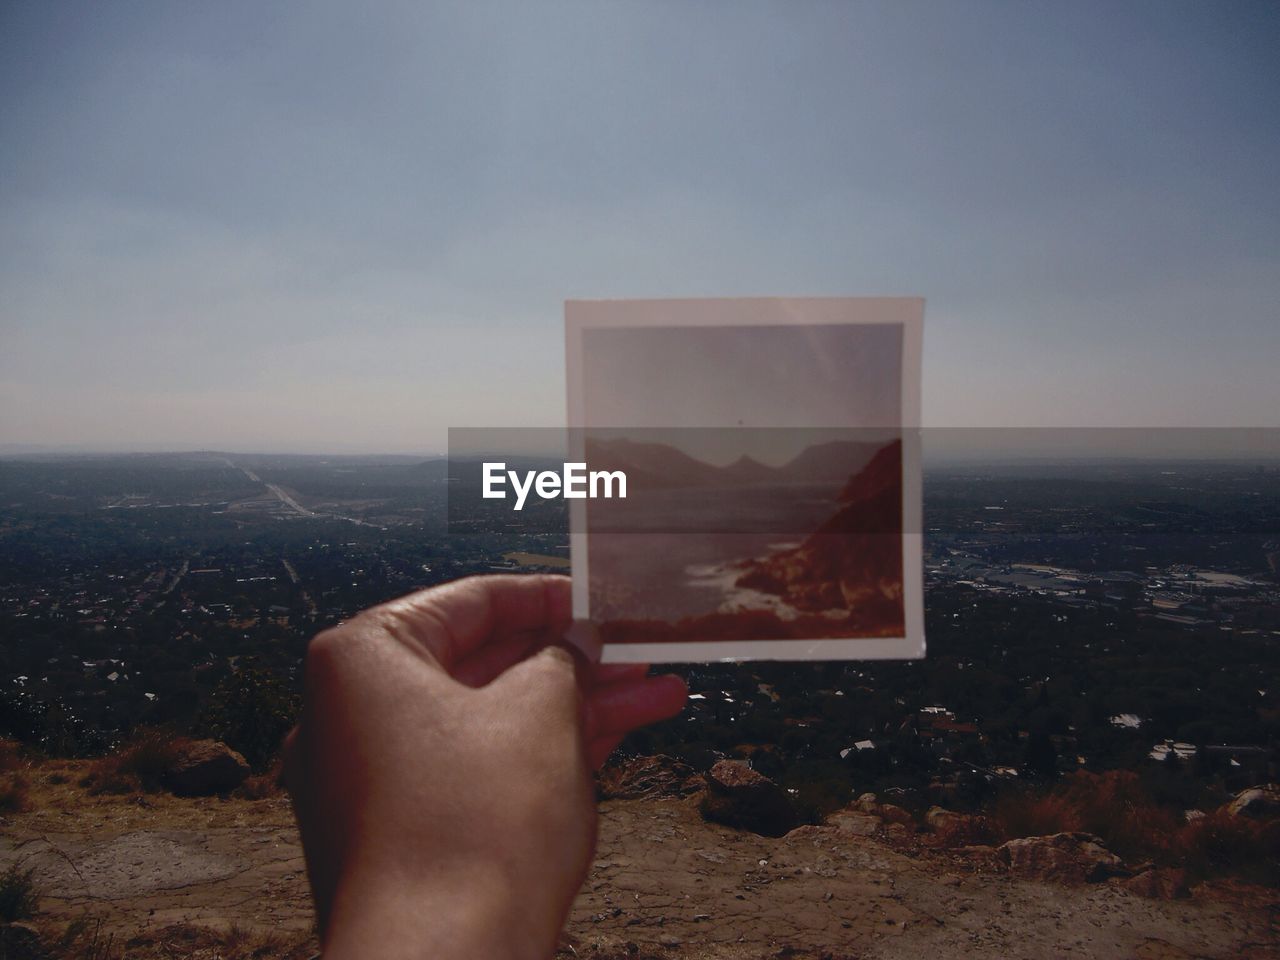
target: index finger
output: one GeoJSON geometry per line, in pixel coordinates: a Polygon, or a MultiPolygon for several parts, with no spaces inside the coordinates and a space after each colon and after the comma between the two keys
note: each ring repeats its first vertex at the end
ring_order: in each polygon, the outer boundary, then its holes
{"type": "Polygon", "coordinates": [[[371,610],[403,642],[422,646],[446,671],[490,643],[523,633],[543,633],[556,638],[566,630],[571,620],[570,578],[553,575],[517,575],[501,574],[469,577],[402,597],[371,610]]]}

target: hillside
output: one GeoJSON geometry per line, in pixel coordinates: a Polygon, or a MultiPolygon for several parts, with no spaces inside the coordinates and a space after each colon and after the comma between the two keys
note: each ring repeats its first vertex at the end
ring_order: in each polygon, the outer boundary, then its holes
{"type": "MultiPolygon", "coordinates": [[[[830,826],[799,828],[776,840],[705,822],[698,813],[696,797],[659,789],[602,803],[598,858],[572,914],[560,954],[569,957],[741,960],[748,958],[950,958],[992,956],[1035,959],[1063,955],[1086,958],[1280,957],[1273,917],[1279,902],[1272,891],[1228,881],[1199,884],[1182,900],[1143,897],[1124,879],[1074,885],[1014,878],[988,845],[936,850],[928,837],[896,824],[856,815],[834,818],[830,826]]],[[[61,760],[31,767],[29,812],[8,815],[0,843],[0,866],[17,861],[34,870],[43,893],[35,926],[51,938],[82,918],[111,951],[96,958],[222,957],[297,958],[309,956],[311,912],[298,840],[285,799],[178,799],[164,794],[93,796],[77,785],[87,765],[61,760]]]]}

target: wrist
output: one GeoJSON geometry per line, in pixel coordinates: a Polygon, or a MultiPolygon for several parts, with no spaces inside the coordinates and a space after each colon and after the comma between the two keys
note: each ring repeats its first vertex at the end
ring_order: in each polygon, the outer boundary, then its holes
{"type": "Polygon", "coordinates": [[[530,925],[529,902],[517,903],[507,877],[498,869],[469,864],[464,869],[449,871],[426,882],[392,878],[384,874],[373,883],[354,878],[337,890],[324,938],[324,960],[462,960],[545,960],[554,950],[556,931],[539,930],[546,922],[530,925]]]}

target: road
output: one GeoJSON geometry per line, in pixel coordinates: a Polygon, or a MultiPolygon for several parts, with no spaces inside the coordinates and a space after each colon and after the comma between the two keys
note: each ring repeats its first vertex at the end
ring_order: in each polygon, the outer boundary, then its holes
{"type": "Polygon", "coordinates": [[[296,512],[300,515],[306,517],[322,516],[304,507],[278,485],[270,483],[264,484],[271,493],[285,505],[296,512]]]}
{"type": "Polygon", "coordinates": [[[282,504],[302,517],[315,518],[327,518],[340,520],[360,526],[378,527],[378,525],[356,518],[333,513],[320,513],[304,507],[291,495],[278,485],[264,481],[256,474],[247,468],[237,464],[227,458],[222,458],[230,468],[238,470],[253,482],[263,484],[272,495],[279,500],[282,504]]]}

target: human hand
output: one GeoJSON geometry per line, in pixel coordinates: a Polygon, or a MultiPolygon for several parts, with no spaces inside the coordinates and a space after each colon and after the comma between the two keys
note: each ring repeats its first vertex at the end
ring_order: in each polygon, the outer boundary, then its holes
{"type": "Polygon", "coordinates": [[[679,713],[688,691],[677,677],[647,677],[645,665],[592,665],[558,645],[571,620],[569,579],[546,576],[472,577],[383,604],[315,637],[308,650],[303,718],[285,745],[284,775],[299,821],[326,959],[362,958],[549,957],[595,850],[596,810],[590,767],[599,766],[628,730],[679,713]]]}

